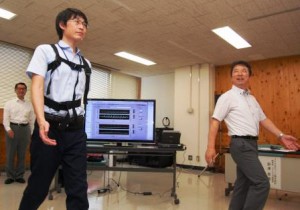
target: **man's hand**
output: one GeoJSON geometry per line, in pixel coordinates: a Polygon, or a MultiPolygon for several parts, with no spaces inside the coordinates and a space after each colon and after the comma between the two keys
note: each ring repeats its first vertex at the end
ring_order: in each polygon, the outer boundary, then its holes
{"type": "Polygon", "coordinates": [[[216,150],[213,148],[209,148],[206,150],[205,157],[206,161],[208,165],[209,166],[213,166],[214,162],[215,162],[216,154],[216,150]]]}
{"type": "Polygon", "coordinates": [[[290,135],[284,135],[286,134],[282,135],[280,139],[286,149],[292,150],[296,150],[295,151],[300,149],[300,145],[297,143],[297,139],[294,137],[290,135]]]}
{"type": "Polygon", "coordinates": [[[9,130],[7,133],[10,139],[11,137],[11,139],[14,138],[14,134],[13,130],[9,130]]]}
{"type": "Polygon", "coordinates": [[[48,122],[46,121],[45,121],[39,125],[39,133],[40,137],[44,143],[45,144],[51,146],[56,146],[57,144],[56,140],[54,139],[50,139],[48,136],[49,128],[50,126],[48,122]]]}

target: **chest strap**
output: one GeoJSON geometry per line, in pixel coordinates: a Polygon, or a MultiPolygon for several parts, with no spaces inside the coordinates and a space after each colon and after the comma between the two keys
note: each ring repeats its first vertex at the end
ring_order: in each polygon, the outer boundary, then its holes
{"type": "Polygon", "coordinates": [[[90,81],[91,69],[83,56],[80,56],[80,58],[83,63],[83,65],[81,64],[77,64],[61,57],[60,56],[55,44],[52,44],[50,45],[54,51],[56,55],[55,60],[49,64],[48,65],[47,71],[51,71],[50,74],[50,80],[47,87],[46,95],[49,95],[50,93],[50,89],[52,81],[52,74],[61,64],[61,62],[63,62],[69,66],[71,70],[78,71],[78,72],[82,71],[83,68],[86,76],[86,82],[84,94],[84,103],[85,105],[87,101],[87,97],[89,90],[89,85],[90,81]]]}
{"type": "Polygon", "coordinates": [[[46,97],[44,97],[44,104],[53,109],[56,111],[64,110],[67,111],[67,114],[59,124],[59,129],[61,130],[65,130],[69,125],[71,121],[70,114],[68,110],[71,109],[72,109],[73,113],[73,119],[77,120],[77,114],[75,109],[76,107],[80,107],[81,103],[81,99],[72,101],[61,102],[59,103],[50,99],[46,97]]]}
{"type": "Polygon", "coordinates": [[[70,109],[74,109],[81,106],[81,99],[80,99],[73,101],[59,102],[61,103],[52,100],[46,97],[44,97],[44,104],[50,108],[54,109],[56,111],[65,110],[63,111],[68,111],[70,109]]]}

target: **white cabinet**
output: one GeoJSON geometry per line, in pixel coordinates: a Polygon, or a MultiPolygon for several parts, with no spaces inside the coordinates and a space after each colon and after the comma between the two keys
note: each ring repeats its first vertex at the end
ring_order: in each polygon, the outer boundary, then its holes
{"type": "MultiPolygon", "coordinates": [[[[271,189],[275,189],[294,192],[300,192],[300,184],[299,180],[300,174],[300,158],[295,158],[280,156],[271,156],[271,152],[268,156],[260,155],[259,154],[259,158],[265,170],[268,177],[269,177],[271,189]]],[[[233,185],[236,178],[236,165],[229,153],[225,153],[225,180],[228,184],[228,188],[225,189],[225,195],[227,196],[233,188],[233,185]]]]}

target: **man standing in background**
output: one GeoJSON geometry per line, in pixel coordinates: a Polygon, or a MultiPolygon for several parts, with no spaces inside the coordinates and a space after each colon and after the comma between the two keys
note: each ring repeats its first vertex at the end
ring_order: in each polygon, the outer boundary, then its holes
{"type": "Polygon", "coordinates": [[[4,107],[3,122],[6,132],[6,169],[7,179],[5,180],[5,184],[10,184],[15,181],[21,183],[25,183],[24,175],[25,171],[25,157],[27,148],[29,144],[31,138],[31,134],[33,130],[34,120],[35,119],[33,109],[31,103],[25,100],[25,96],[27,91],[27,87],[25,83],[20,82],[15,85],[15,91],[17,98],[10,100],[6,103],[4,107]],[[15,168],[15,156],[17,159],[15,168]]]}

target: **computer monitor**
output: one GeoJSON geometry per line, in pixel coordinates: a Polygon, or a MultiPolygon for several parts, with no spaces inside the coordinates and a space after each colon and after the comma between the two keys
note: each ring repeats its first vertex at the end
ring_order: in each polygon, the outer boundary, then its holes
{"type": "Polygon", "coordinates": [[[155,143],[155,100],[146,100],[124,99],[88,99],[85,109],[85,130],[88,142],[97,143],[130,143],[147,143],[151,144],[155,143]]]}

